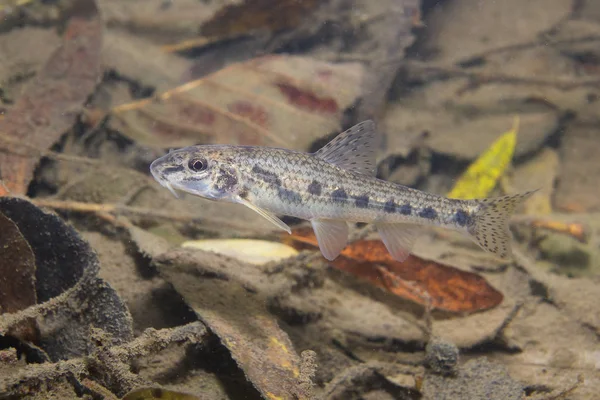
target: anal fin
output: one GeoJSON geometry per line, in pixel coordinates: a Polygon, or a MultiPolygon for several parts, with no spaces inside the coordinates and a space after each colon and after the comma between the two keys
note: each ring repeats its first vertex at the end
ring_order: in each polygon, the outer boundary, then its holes
{"type": "Polygon", "coordinates": [[[260,215],[266,219],[271,222],[279,228],[285,231],[289,234],[291,234],[291,230],[290,227],[273,214],[263,209],[256,206],[245,199],[240,198],[236,200],[242,204],[256,212],[260,215]]]}
{"type": "Polygon", "coordinates": [[[414,224],[398,223],[378,223],[376,226],[381,238],[387,249],[394,259],[400,262],[405,261],[411,253],[414,243],[420,232],[420,228],[414,224]]]}
{"type": "Polygon", "coordinates": [[[321,252],[326,259],[330,261],[336,258],[347,245],[348,235],[348,226],[346,221],[321,219],[313,219],[311,221],[321,252]]]}

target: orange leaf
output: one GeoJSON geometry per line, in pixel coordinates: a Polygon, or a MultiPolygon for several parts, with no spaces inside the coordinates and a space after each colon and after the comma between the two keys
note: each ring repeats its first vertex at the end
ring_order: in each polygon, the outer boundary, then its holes
{"type": "MultiPolygon", "coordinates": [[[[404,262],[400,263],[392,258],[382,242],[378,240],[361,240],[347,246],[338,257],[331,263],[334,267],[352,274],[401,297],[423,305],[429,304],[436,309],[455,312],[474,312],[488,309],[500,304],[503,299],[503,295],[487,283],[484,278],[474,273],[463,271],[453,267],[412,255],[404,262]]],[[[293,230],[289,244],[299,249],[314,248],[318,246],[316,239],[310,228],[293,230]]]]}

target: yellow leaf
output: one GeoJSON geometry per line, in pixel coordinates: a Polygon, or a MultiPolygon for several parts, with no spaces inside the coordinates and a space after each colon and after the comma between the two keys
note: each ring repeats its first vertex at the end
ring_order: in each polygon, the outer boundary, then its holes
{"type": "Polygon", "coordinates": [[[487,197],[497,184],[511,162],[514,152],[516,144],[516,137],[518,129],[519,118],[515,116],[513,127],[499,138],[471,164],[458,180],[451,191],[448,193],[448,197],[458,199],[466,199],[483,198],[487,197]]]}

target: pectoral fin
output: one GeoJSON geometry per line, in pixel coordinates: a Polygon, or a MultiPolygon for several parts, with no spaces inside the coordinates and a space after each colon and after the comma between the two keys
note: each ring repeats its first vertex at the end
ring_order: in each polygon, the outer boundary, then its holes
{"type": "Polygon", "coordinates": [[[392,224],[384,223],[380,223],[376,225],[381,238],[387,249],[394,259],[401,262],[405,261],[409,256],[415,241],[421,230],[416,225],[400,223],[392,224]]]}
{"type": "Polygon", "coordinates": [[[239,198],[238,202],[244,205],[257,213],[266,219],[271,222],[279,228],[285,231],[289,234],[291,234],[291,231],[290,227],[273,214],[267,211],[256,206],[245,199],[239,198]]]}
{"type": "Polygon", "coordinates": [[[321,252],[326,259],[331,260],[335,259],[346,246],[347,245],[348,231],[348,227],[347,222],[337,220],[315,219],[311,221],[321,252]]]}

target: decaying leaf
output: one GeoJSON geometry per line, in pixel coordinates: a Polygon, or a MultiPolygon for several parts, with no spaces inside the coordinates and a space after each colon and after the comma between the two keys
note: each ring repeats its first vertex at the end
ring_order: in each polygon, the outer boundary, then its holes
{"type": "Polygon", "coordinates": [[[97,258],[88,243],[81,239],[75,229],[68,225],[56,215],[44,212],[26,200],[10,197],[0,198],[0,211],[14,222],[32,249],[35,256],[37,296],[38,302],[44,302],[58,295],[71,288],[85,276],[95,275],[99,267],[97,258]]]}
{"type": "MultiPolygon", "coordinates": [[[[362,278],[403,298],[438,309],[455,312],[472,312],[484,310],[494,307],[501,303],[503,299],[503,295],[487,283],[485,279],[476,274],[460,270],[453,267],[412,255],[405,261],[401,263],[396,261],[390,256],[383,243],[378,240],[362,240],[350,244],[342,252],[339,257],[332,262],[333,266],[362,278]]],[[[289,240],[299,248],[307,246],[318,247],[317,241],[311,229],[299,229],[294,231],[289,240]]]]}
{"type": "MultiPolygon", "coordinates": [[[[55,215],[44,212],[26,200],[3,196],[0,200],[0,212],[12,220],[30,247],[35,258],[36,296],[39,303],[50,301],[66,292],[70,293],[70,299],[51,313],[40,313],[34,316],[40,328],[40,347],[54,360],[83,355],[93,348],[89,335],[89,329],[92,325],[111,333],[114,343],[120,343],[131,338],[132,334],[131,318],[127,309],[112,287],[96,276],[99,266],[97,257],[90,245],[80,237],[76,231],[55,215]]],[[[0,314],[0,335],[14,327],[10,319],[3,319],[0,314]]],[[[18,319],[18,313],[12,315],[12,319],[18,319]]]]}
{"type": "MultiPolygon", "coordinates": [[[[19,230],[15,223],[0,212],[0,314],[7,313],[15,313],[37,303],[35,285],[35,258],[31,248],[19,230]]],[[[35,321],[29,321],[10,332],[12,335],[22,340],[35,341],[35,321]]]]}
{"type": "Polygon", "coordinates": [[[243,239],[206,239],[202,240],[189,241],[182,243],[182,247],[193,248],[217,253],[232,257],[244,262],[248,262],[254,264],[264,264],[269,262],[278,261],[297,255],[298,253],[294,248],[281,243],[261,240],[243,239]]]}
{"type": "Polygon", "coordinates": [[[186,302],[197,314],[200,319],[217,335],[248,378],[265,398],[273,400],[296,398],[301,361],[286,333],[279,328],[276,319],[266,310],[265,301],[249,282],[237,282],[228,275],[228,270],[236,270],[236,260],[197,250],[192,251],[181,249],[164,254],[155,259],[161,274],[183,297],[186,302]]]}
{"type": "Polygon", "coordinates": [[[133,390],[125,395],[121,400],[200,400],[203,398],[184,393],[157,387],[155,388],[142,388],[133,390]]]}
{"type": "Polygon", "coordinates": [[[35,258],[31,248],[15,224],[0,211],[0,314],[7,312],[12,313],[23,309],[36,303],[35,280],[35,258]]]}
{"type": "Polygon", "coordinates": [[[250,34],[256,31],[270,30],[274,32],[295,27],[311,12],[319,5],[319,1],[315,0],[298,1],[290,0],[285,0],[274,2],[270,0],[247,0],[236,4],[229,4],[217,12],[215,16],[201,27],[200,33],[206,36],[230,37],[242,34],[250,34]]]}
{"type": "Polygon", "coordinates": [[[340,130],[342,113],[359,97],[363,71],[359,63],[333,64],[306,57],[284,56],[266,56],[241,63],[234,64],[205,77],[160,94],[156,98],[120,106],[113,110],[114,121],[122,133],[141,144],[153,147],[166,148],[179,147],[201,143],[211,143],[282,146],[293,149],[307,150],[314,140],[330,133],[340,130]]]}
{"type": "Polygon", "coordinates": [[[0,186],[0,195],[12,194],[25,194],[42,151],[48,150],[74,122],[83,104],[95,86],[100,75],[100,56],[103,24],[98,14],[94,0],[76,0],[70,11],[70,19],[64,38],[63,44],[55,51],[23,94],[0,122],[0,146],[4,150],[0,155],[0,176],[3,182],[0,186]]]}
{"type": "Polygon", "coordinates": [[[519,120],[516,117],[513,127],[498,139],[483,153],[473,162],[458,180],[451,191],[447,195],[451,198],[462,199],[485,198],[495,187],[508,166],[510,165],[516,145],[518,125],[519,120]]]}
{"type": "Polygon", "coordinates": [[[321,4],[315,0],[299,1],[291,0],[282,0],[275,2],[268,0],[247,0],[242,2],[227,4],[214,13],[213,17],[203,23],[199,30],[202,36],[192,39],[187,39],[175,44],[166,45],[162,48],[167,52],[183,51],[216,43],[220,41],[237,38],[244,36],[259,35],[267,32],[272,34],[281,31],[295,28],[321,4]]]}

